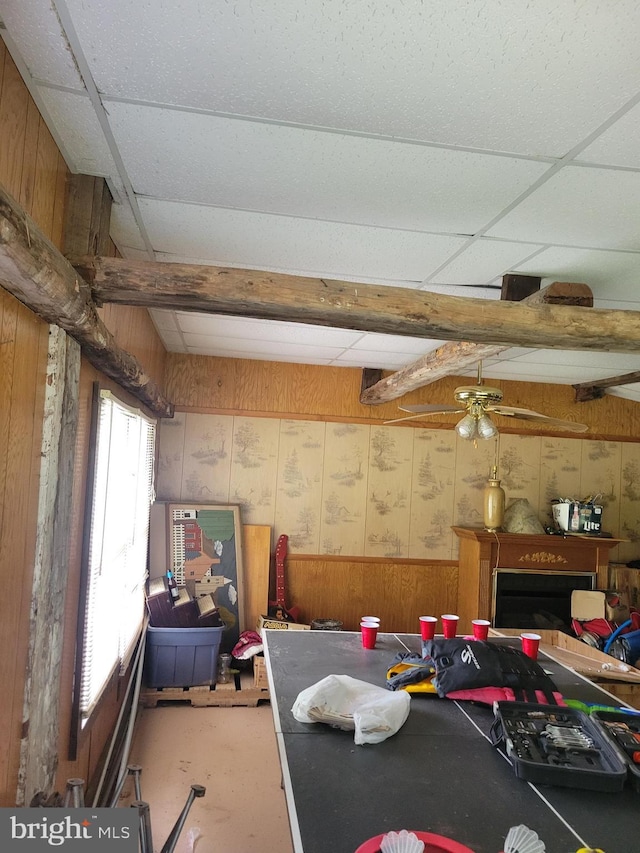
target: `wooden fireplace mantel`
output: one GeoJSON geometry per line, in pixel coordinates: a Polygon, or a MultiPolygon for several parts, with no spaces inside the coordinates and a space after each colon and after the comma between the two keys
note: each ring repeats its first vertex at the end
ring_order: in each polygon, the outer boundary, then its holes
{"type": "Polygon", "coordinates": [[[491,619],[492,576],[495,569],[504,568],[538,571],[597,573],[597,589],[606,589],[608,584],[609,551],[624,540],[603,537],[547,534],[537,535],[490,532],[480,528],[454,527],[453,530],[460,540],[458,584],[458,614],[460,618],[460,630],[468,633],[471,629],[471,620],[475,618],[491,619]]]}

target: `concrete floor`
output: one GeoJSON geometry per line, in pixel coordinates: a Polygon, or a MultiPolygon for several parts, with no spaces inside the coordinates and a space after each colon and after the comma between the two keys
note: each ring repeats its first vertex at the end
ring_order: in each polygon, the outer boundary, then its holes
{"type": "MultiPolygon", "coordinates": [[[[206,787],[205,797],[194,799],[176,848],[176,853],[232,853],[292,853],[292,848],[270,703],[261,702],[257,707],[198,707],[172,702],[155,708],[142,708],[134,734],[128,763],[142,766],[141,783],[142,800],[149,802],[155,852],[160,851],[187,799],[192,783],[206,787]]],[[[121,800],[122,806],[135,799],[131,784],[127,782],[121,800]]]]}

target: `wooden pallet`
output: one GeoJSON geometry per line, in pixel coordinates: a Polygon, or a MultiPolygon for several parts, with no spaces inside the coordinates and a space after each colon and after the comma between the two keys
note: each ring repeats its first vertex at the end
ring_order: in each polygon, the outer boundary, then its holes
{"type": "Polygon", "coordinates": [[[248,673],[241,673],[239,680],[239,687],[235,680],[230,683],[187,687],[154,688],[143,688],[140,694],[140,702],[144,708],[152,708],[157,706],[158,702],[171,701],[189,702],[193,707],[228,707],[237,706],[256,707],[260,701],[270,700],[269,689],[255,687],[253,675],[248,673]]]}

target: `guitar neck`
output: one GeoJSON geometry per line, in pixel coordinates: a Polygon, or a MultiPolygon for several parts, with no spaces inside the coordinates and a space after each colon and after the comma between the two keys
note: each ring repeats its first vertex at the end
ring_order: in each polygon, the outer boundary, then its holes
{"type": "Polygon", "coordinates": [[[275,551],[276,565],[276,598],[277,604],[284,608],[285,606],[285,562],[287,551],[288,536],[284,534],[279,537],[275,551]]]}

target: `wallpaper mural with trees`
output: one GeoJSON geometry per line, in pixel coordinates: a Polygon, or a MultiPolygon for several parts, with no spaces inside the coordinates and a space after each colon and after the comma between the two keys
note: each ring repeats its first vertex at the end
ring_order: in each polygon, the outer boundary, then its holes
{"type": "Polygon", "coordinates": [[[275,535],[288,534],[291,553],[417,559],[456,560],[458,541],[450,527],[482,525],[482,490],[495,462],[508,499],[527,498],[543,525],[551,524],[551,501],[556,498],[582,499],[595,496],[604,507],[603,528],[614,536],[627,540],[612,552],[612,560],[623,562],[640,557],[640,451],[638,443],[527,435],[503,434],[497,440],[474,442],[459,439],[452,429],[413,428],[347,423],[176,412],[175,418],[161,421],[159,436],[158,500],[199,501],[241,506],[243,523],[273,526],[275,535]]]}

